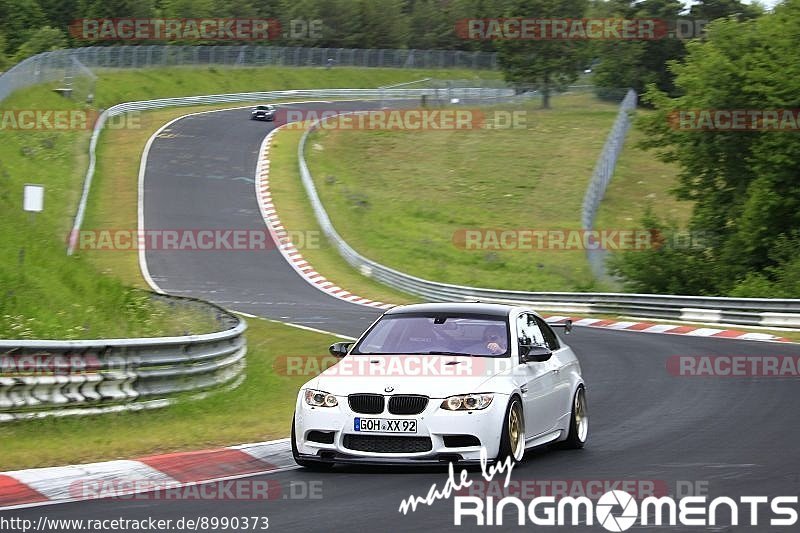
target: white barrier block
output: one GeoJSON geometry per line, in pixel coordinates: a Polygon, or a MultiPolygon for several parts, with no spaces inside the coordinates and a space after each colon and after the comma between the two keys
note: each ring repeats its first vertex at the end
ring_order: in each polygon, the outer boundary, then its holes
{"type": "Polygon", "coordinates": [[[722,322],[722,310],[716,310],[693,308],[680,308],[680,320],[692,322],[722,322]]]}

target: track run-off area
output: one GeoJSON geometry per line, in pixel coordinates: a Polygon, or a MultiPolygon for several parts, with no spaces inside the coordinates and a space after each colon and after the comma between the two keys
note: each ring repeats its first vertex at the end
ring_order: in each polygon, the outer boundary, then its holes
{"type": "MultiPolygon", "coordinates": [[[[679,376],[669,370],[668,362],[676,356],[800,356],[800,345],[631,332],[577,327],[567,339],[581,360],[589,400],[590,436],[585,450],[565,451],[544,448],[529,453],[525,462],[513,468],[511,494],[527,500],[540,491],[557,494],[559,487],[655,487],[675,496],[697,493],[738,499],[743,496],[795,496],[800,494],[800,456],[795,448],[800,438],[797,378],[679,376]]],[[[43,514],[50,519],[171,519],[209,517],[268,517],[269,531],[437,531],[478,529],[473,518],[455,527],[453,497],[417,507],[416,512],[399,513],[400,503],[411,495],[425,496],[434,482],[441,488],[447,479],[447,468],[341,467],[323,474],[295,468],[245,478],[249,482],[261,480],[282,487],[279,498],[250,501],[246,499],[186,500],[123,498],[68,503],[0,512],[0,518],[21,517],[37,522],[43,514]]],[[[260,145],[274,125],[249,120],[249,108],[189,115],[170,124],[152,140],[144,169],[141,193],[143,229],[266,230],[253,183],[260,145]]],[[[298,275],[275,246],[263,251],[212,251],[148,250],[144,259],[151,280],[165,292],[205,299],[233,310],[355,337],[378,317],[381,310],[344,301],[320,291],[298,275]]],[[[715,526],[714,531],[788,531],[763,525],[715,526]]],[[[485,496],[498,486],[480,484],[481,471],[471,471],[473,495],[485,496]]],[[[555,529],[531,525],[517,526],[514,509],[506,508],[504,529],[555,529]]],[[[336,110],[372,109],[380,104],[369,102],[335,102],[336,110]]],[[[606,531],[598,523],[564,528],[576,531],[606,531]]],[[[704,527],[649,527],[656,530],[697,531],[704,527]]],[[[749,524],[750,509],[741,509],[740,523],[749,524]]],[[[292,104],[297,108],[320,108],[320,103],[292,104]]],[[[769,518],[769,506],[758,507],[769,518]]]]}

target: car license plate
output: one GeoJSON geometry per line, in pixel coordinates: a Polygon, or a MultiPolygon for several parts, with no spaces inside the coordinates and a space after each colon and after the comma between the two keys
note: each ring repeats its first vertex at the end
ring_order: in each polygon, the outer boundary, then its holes
{"type": "Polygon", "coordinates": [[[417,421],[412,419],[390,419],[366,418],[356,417],[354,420],[354,430],[358,432],[373,432],[396,433],[417,433],[417,421]]]}

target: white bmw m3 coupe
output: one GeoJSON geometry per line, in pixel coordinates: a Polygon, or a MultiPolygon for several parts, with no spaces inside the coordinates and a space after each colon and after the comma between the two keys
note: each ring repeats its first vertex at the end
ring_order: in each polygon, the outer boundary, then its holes
{"type": "Polygon", "coordinates": [[[588,437],[588,418],[585,386],[577,356],[551,328],[562,327],[568,334],[572,323],[550,324],[528,307],[477,303],[411,304],[389,309],[355,342],[340,342],[330,346],[330,353],[343,359],[302,386],[297,399],[291,438],[295,462],[308,468],[326,469],[337,463],[382,464],[402,464],[480,463],[482,453],[489,462],[507,458],[520,462],[527,449],[549,443],[561,443],[563,447],[582,448],[588,437]]]}

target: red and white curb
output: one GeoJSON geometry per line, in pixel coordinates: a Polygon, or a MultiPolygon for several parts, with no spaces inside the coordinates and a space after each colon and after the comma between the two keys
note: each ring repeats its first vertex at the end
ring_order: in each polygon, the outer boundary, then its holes
{"type": "Polygon", "coordinates": [[[269,189],[269,171],[270,167],[269,154],[272,137],[286,125],[274,129],[266,136],[260,148],[255,179],[256,195],[263,218],[282,255],[301,277],[313,286],[330,295],[349,302],[387,310],[394,305],[368,299],[351,293],[334,284],[316,271],[304,258],[293,243],[287,231],[281,223],[269,189]]]}
{"type": "Polygon", "coordinates": [[[151,500],[160,497],[167,499],[192,498],[198,499],[255,498],[267,499],[281,496],[274,491],[280,486],[261,483],[258,491],[254,492],[243,483],[238,487],[231,481],[266,473],[274,473],[296,467],[291,455],[289,439],[207,450],[173,453],[143,457],[132,460],[118,460],[86,464],[0,472],[0,510],[21,508],[110,497],[130,499],[136,494],[151,494],[151,500]],[[202,489],[212,482],[227,483],[220,486],[202,489]]]}
{"type": "Polygon", "coordinates": [[[663,324],[651,322],[622,321],[591,318],[545,315],[548,322],[560,322],[568,319],[573,321],[573,325],[618,330],[632,331],[639,332],[682,335],[704,337],[727,338],[731,339],[776,342],[791,342],[790,340],[770,334],[703,327],[685,325],[663,324]]]}

